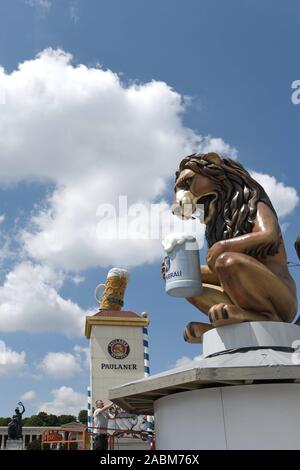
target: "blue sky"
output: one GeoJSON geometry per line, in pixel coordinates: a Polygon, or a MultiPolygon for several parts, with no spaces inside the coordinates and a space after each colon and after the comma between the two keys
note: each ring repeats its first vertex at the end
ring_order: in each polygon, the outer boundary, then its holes
{"type": "MultiPolygon", "coordinates": [[[[126,293],[126,308],[137,312],[148,311],[150,316],[150,356],[152,373],[169,368],[184,357],[193,358],[201,352],[199,346],[184,344],[182,333],[185,324],[192,320],[204,320],[204,316],[183,300],[166,297],[160,275],[160,253],[158,245],[120,246],[120,262],[107,256],[96,243],[85,244],[84,228],[97,223],[94,208],[87,205],[107,192],[107,200],[112,203],[118,194],[128,193],[131,202],[170,202],[172,195],[172,179],[185,148],[216,145],[228,153],[234,152],[248,169],[258,172],[280,213],[289,260],[297,261],[292,246],[299,230],[298,177],[299,119],[300,107],[291,103],[291,82],[300,78],[297,56],[299,40],[298,1],[180,0],[147,1],[127,0],[2,0],[0,7],[0,66],[4,68],[7,91],[7,103],[0,106],[0,214],[4,216],[1,224],[0,319],[0,338],[4,343],[12,365],[1,372],[0,415],[9,415],[24,392],[34,392],[27,401],[29,414],[46,404],[49,410],[61,410],[67,401],[75,408],[85,395],[88,378],[85,362],[88,343],[79,331],[79,316],[97,309],[93,299],[94,287],[104,280],[109,266],[117,264],[129,266],[132,277],[126,293]],[[74,375],[53,377],[50,361],[62,358],[48,353],[62,353],[74,375]],[[61,318],[65,313],[69,321],[77,325],[67,333],[61,318]],[[45,52],[39,60],[35,57],[47,48],[63,50],[65,55],[45,52]],[[107,88],[108,104],[97,88],[97,81],[107,88]],[[49,297],[62,310],[56,318],[49,297]],[[20,69],[18,76],[11,75],[26,60],[27,66],[20,69]],[[84,64],[88,69],[75,72],[77,64],[84,64]],[[35,324],[39,316],[45,319],[44,326],[35,324]],[[105,185],[107,181],[119,186],[113,190],[105,185]],[[88,202],[81,205],[81,199],[86,193],[88,202]],[[91,72],[100,70],[106,73],[93,76],[91,72]],[[59,79],[66,76],[66,89],[59,79]],[[57,103],[56,109],[51,107],[51,98],[57,103]],[[161,128],[162,137],[155,141],[161,128]],[[193,129],[193,137],[186,129],[193,129]]],[[[291,268],[299,286],[298,268],[291,268]]]]}

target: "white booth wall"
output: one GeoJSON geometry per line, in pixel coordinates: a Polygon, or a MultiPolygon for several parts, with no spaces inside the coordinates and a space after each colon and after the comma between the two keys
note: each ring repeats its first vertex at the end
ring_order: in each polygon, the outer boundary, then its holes
{"type": "Polygon", "coordinates": [[[269,384],[244,385],[202,389],[173,394],[159,399],[154,403],[155,411],[157,449],[183,450],[188,449],[236,449],[300,449],[300,437],[299,433],[300,419],[300,383],[273,383],[269,384]]]}

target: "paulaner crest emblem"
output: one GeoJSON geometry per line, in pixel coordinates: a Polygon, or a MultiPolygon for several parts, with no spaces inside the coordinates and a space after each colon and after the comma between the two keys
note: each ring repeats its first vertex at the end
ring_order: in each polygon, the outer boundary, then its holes
{"type": "Polygon", "coordinates": [[[108,345],[108,351],[111,357],[115,359],[124,359],[129,355],[130,351],[130,347],[128,343],[125,340],[121,339],[113,339],[108,345]]]}

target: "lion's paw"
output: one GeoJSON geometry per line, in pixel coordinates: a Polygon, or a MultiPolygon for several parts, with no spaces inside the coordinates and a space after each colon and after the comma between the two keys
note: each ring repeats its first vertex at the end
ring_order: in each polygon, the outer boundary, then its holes
{"type": "Polygon", "coordinates": [[[214,305],[210,308],[208,316],[210,321],[213,325],[215,327],[232,324],[239,323],[244,321],[241,317],[241,313],[239,308],[233,305],[224,303],[221,303],[214,305]]]}

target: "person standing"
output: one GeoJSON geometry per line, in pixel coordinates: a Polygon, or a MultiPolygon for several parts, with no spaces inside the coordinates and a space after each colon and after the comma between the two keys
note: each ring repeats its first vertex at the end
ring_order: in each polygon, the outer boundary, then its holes
{"type": "Polygon", "coordinates": [[[108,419],[110,418],[109,409],[112,405],[111,404],[105,405],[102,400],[96,400],[96,409],[93,414],[94,422],[94,426],[96,429],[96,435],[94,439],[94,450],[104,450],[104,451],[108,449],[108,444],[107,431],[108,419]]]}

